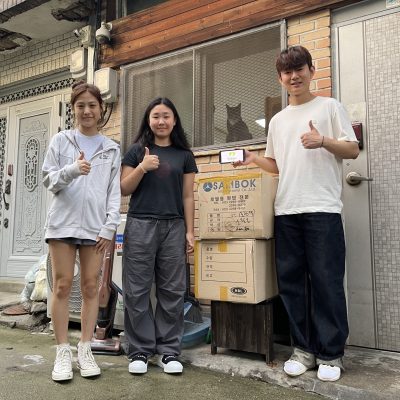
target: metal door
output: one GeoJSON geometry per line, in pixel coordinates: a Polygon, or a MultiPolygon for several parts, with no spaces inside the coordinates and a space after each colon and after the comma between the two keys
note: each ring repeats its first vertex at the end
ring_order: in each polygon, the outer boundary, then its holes
{"type": "MultiPolygon", "coordinates": [[[[333,37],[336,43],[336,95],[346,107],[352,120],[362,123],[363,147],[357,160],[345,160],[343,167],[343,188],[344,211],[347,251],[347,288],[350,331],[349,344],[396,351],[400,351],[400,140],[399,128],[400,124],[400,55],[400,10],[386,10],[354,19],[354,7],[352,17],[334,25],[333,37]],[[357,183],[348,176],[352,173],[373,181],[362,180],[357,183]]],[[[380,2],[371,2],[374,7],[380,2]]]]}
{"type": "Polygon", "coordinates": [[[1,253],[0,260],[0,276],[15,277],[23,277],[34,262],[47,251],[43,238],[43,229],[49,196],[43,188],[41,169],[50,135],[56,132],[60,125],[59,108],[60,95],[27,102],[11,106],[8,110],[8,124],[6,149],[3,164],[3,174],[0,242],[1,253]]]}

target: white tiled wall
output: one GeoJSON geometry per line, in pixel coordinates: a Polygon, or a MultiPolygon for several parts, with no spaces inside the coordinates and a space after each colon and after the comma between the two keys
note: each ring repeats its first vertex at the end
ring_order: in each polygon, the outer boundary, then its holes
{"type": "Polygon", "coordinates": [[[399,54],[400,40],[400,13],[370,19],[366,24],[366,49],[369,126],[370,171],[373,178],[371,195],[374,247],[375,289],[377,318],[378,348],[399,351],[400,347],[400,230],[400,169],[399,158],[400,138],[399,134],[400,116],[400,82],[398,78],[400,71],[400,58],[399,54]]]}

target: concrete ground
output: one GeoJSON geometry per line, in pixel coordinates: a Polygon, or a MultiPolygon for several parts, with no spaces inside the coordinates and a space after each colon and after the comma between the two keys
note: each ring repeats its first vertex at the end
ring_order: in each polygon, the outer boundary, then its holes
{"type": "MultiPolygon", "coordinates": [[[[237,377],[250,378],[287,388],[303,389],[301,393],[315,393],[331,399],[344,400],[400,400],[400,353],[353,347],[347,347],[344,360],[346,371],[338,382],[331,383],[320,382],[316,376],[316,370],[308,371],[300,377],[296,378],[287,377],[282,370],[284,361],[290,356],[290,347],[275,344],[275,359],[272,365],[267,365],[262,356],[255,354],[228,350],[218,348],[218,354],[211,355],[209,345],[201,344],[194,347],[184,349],[181,358],[188,365],[201,368],[202,371],[212,371],[224,374],[228,377],[237,377]]],[[[11,317],[0,314],[0,324],[25,329],[30,329],[29,324],[34,325],[36,320],[29,316],[11,317]]],[[[0,309],[4,308],[4,302],[12,300],[17,303],[20,296],[5,291],[0,282],[0,309]]],[[[116,360],[124,357],[103,356],[106,363],[115,363],[116,360]]],[[[295,399],[302,399],[301,395],[296,395],[295,399]]],[[[265,399],[268,397],[246,397],[250,398],[261,398],[265,399]]],[[[125,371],[127,360],[123,361],[125,371]]],[[[237,398],[223,396],[228,399],[237,398]]],[[[282,397],[288,399],[293,397],[282,397]]],[[[0,355],[0,360],[4,357],[0,355]]],[[[191,400],[195,400],[192,395],[191,400]]]]}
{"type": "MultiPolygon", "coordinates": [[[[128,371],[128,361],[125,356],[96,356],[97,361],[102,370],[102,374],[99,378],[83,379],[74,365],[74,380],[67,382],[59,383],[51,381],[51,373],[55,352],[55,341],[52,335],[4,327],[0,327],[0,400],[66,400],[165,400],[169,399],[180,400],[214,400],[218,399],[237,400],[323,400],[320,396],[292,388],[285,388],[229,374],[220,373],[203,368],[197,368],[186,364],[182,375],[172,376],[164,373],[160,367],[151,362],[147,374],[140,376],[131,375],[128,371]]],[[[73,337],[70,344],[76,344],[77,338],[73,337]]],[[[76,347],[73,347],[73,355],[76,360],[76,347]]]]}

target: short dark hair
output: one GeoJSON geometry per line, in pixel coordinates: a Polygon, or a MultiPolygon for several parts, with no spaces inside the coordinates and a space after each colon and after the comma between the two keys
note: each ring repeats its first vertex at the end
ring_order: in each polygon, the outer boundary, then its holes
{"type": "Polygon", "coordinates": [[[293,46],[283,50],[277,58],[276,63],[276,68],[279,75],[283,71],[291,70],[299,68],[306,64],[308,65],[310,69],[313,67],[312,61],[312,57],[309,51],[304,47],[299,45],[297,46],[293,46]]]}

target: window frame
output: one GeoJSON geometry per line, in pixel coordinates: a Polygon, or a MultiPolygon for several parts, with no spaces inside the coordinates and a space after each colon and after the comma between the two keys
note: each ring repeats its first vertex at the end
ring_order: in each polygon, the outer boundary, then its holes
{"type": "MultiPolygon", "coordinates": [[[[234,40],[238,38],[254,34],[263,31],[278,27],[280,28],[280,48],[283,49],[287,46],[286,28],[286,20],[280,20],[256,28],[252,28],[244,31],[220,38],[191,46],[163,54],[136,62],[121,66],[120,93],[120,101],[122,105],[121,114],[121,146],[124,150],[126,144],[127,136],[125,132],[128,127],[125,117],[126,113],[126,88],[127,84],[126,80],[129,78],[131,69],[139,67],[149,63],[153,63],[186,53],[192,52],[193,74],[192,82],[193,86],[192,91],[193,92],[192,107],[193,111],[192,116],[192,125],[193,137],[191,143],[191,149],[196,152],[205,152],[220,149],[231,148],[238,145],[245,146],[256,145],[266,143],[267,137],[263,138],[254,138],[243,141],[205,145],[206,146],[195,146],[196,139],[195,112],[195,105],[197,89],[195,84],[200,84],[199,80],[195,78],[197,73],[195,66],[195,51],[204,48],[224,42],[234,40]]],[[[281,99],[282,109],[287,106],[287,91],[282,87],[281,90],[281,99]]]]}

